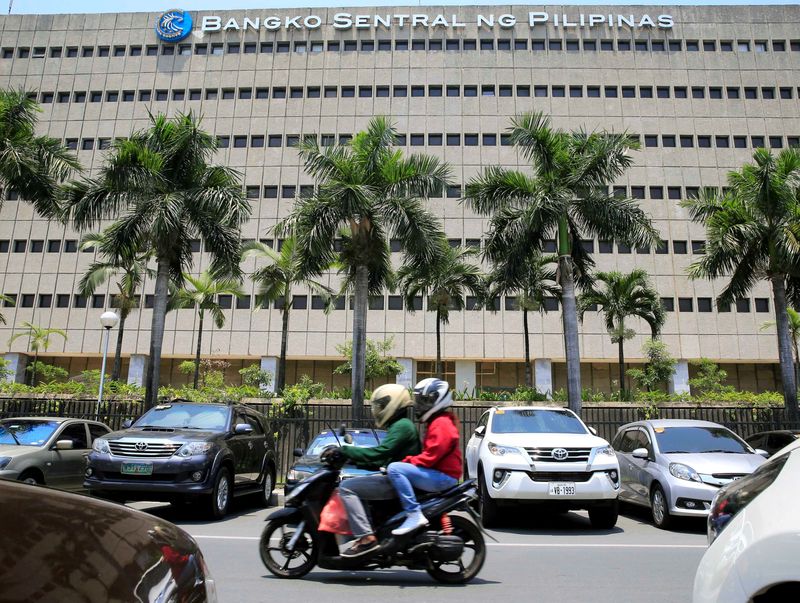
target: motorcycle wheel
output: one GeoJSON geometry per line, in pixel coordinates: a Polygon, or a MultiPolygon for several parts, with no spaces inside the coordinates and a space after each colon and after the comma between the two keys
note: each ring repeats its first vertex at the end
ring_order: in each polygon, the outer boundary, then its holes
{"type": "Polygon", "coordinates": [[[317,544],[312,534],[305,530],[300,536],[293,551],[288,551],[287,546],[291,540],[297,533],[298,521],[292,518],[283,518],[268,522],[262,533],[259,545],[259,550],[262,561],[268,570],[275,576],[292,579],[301,578],[314,568],[317,561],[318,549],[317,544]]]}
{"type": "Polygon", "coordinates": [[[460,558],[456,561],[446,562],[430,561],[430,565],[427,571],[433,578],[442,583],[449,584],[459,584],[468,582],[476,576],[484,564],[486,556],[486,547],[483,535],[478,527],[473,521],[458,515],[450,515],[454,535],[459,536],[464,542],[464,549],[460,558]]]}

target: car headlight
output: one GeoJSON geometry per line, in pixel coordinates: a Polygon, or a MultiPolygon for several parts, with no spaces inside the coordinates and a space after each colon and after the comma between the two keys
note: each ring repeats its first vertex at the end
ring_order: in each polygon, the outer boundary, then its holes
{"type": "Polygon", "coordinates": [[[290,469],[287,473],[286,480],[291,481],[300,481],[312,475],[312,472],[300,470],[290,469]]]}
{"type": "Polygon", "coordinates": [[[670,473],[676,478],[688,481],[702,482],[701,478],[695,470],[689,466],[681,463],[671,463],[669,466],[670,473]]]}
{"type": "Polygon", "coordinates": [[[0,457],[0,470],[5,469],[12,459],[12,457],[0,457]]]}
{"type": "Polygon", "coordinates": [[[508,454],[519,454],[519,449],[515,447],[504,446],[489,442],[487,445],[488,450],[494,455],[499,456],[504,456],[508,454]]]}
{"type": "Polygon", "coordinates": [[[92,449],[98,453],[109,454],[110,452],[110,448],[107,440],[101,438],[97,438],[93,440],[92,449]]]}
{"type": "Polygon", "coordinates": [[[596,448],[595,449],[595,457],[603,456],[616,457],[615,452],[612,446],[608,445],[596,448]]]}
{"type": "Polygon", "coordinates": [[[211,450],[213,445],[209,442],[190,442],[185,444],[179,449],[176,451],[175,455],[186,458],[192,456],[206,453],[211,450]]]}

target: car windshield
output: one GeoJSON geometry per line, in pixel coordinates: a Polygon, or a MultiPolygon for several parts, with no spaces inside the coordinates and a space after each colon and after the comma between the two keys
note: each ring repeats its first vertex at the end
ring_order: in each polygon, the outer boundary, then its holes
{"type": "Polygon", "coordinates": [[[746,454],[751,452],[747,445],[734,434],[723,427],[685,426],[675,427],[654,427],[655,434],[659,449],[663,454],[692,453],[712,453],[716,452],[725,453],[746,454]]]}
{"type": "MultiPolygon", "coordinates": [[[[337,446],[339,443],[344,441],[342,436],[335,436],[329,431],[321,434],[315,438],[307,449],[306,454],[310,456],[317,456],[327,447],[332,445],[337,446]]],[[[379,444],[386,432],[374,432],[370,430],[359,431],[348,431],[347,433],[352,436],[353,440],[352,445],[359,447],[373,447],[379,444]]]]}
{"type": "Polygon", "coordinates": [[[29,446],[41,446],[45,444],[59,426],[59,422],[49,421],[8,420],[0,423],[0,444],[7,444],[29,446]]]}
{"type": "Polygon", "coordinates": [[[583,434],[587,433],[586,428],[572,413],[562,410],[536,409],[521,409],[517,410],[507,409],[497,409],[493,416],[491,429],[493,433],[564,433],[583,434]]]}
{"type": "Polygon", "coordinates": [[[136,421],[133,427],[140,428],[148,427],[180,429],[193,429],[215,431],[223,431],[227,428],[229,409],[225,407],[206,404],[164,404],[153,408],[136,421]]]}

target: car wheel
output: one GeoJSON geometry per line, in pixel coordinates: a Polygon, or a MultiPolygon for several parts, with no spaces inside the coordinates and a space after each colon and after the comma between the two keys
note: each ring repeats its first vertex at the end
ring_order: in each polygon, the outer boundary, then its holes
{"type": "Polygon", "coordinates": [[[226,515],[232,494],[230,472],[226,467],[222,467],[216,475],[214,482],[214,487],[207,507],[209,515],[212,519],[221,519],[226,515]]]}
{"type": "Polygon", "coordinates": [[[272,469],[268,467],[262,484],[261,497],[261,501],[264,507],[270,507],[271,505],[272,494],[274,489],[274,475],[272,469]]]}
{"type": "Polygon", "coordinates": [[[18,480],[24,483],[32,485],[44,485],[44,480],[42,476],[38,473],[34,471],[25,471],[19,476],[18,480]]]}
{"type": "Polygon", "coordinates": [[[669,504],[666,496],[661,486],[657,484],[653,487],[650,497],[652,518],[655,526],[661,529],[668,529],[672,523],[672,518],[669,512],[669,504]]]}
{"type": "Polygon", "coordinates": [[[615,499],[611,505],[598,505],[589,508],[588,513],[591,524],[594,529],[598,529],[607,530],[613,528],[617,523],[619,512],[619,503],[615,499]]]}
{"type": "Polygon", "coordinates": [[[479,487],[479,514],[481,519],[481,523],[484,528],[491,528],[497,526],[499,512],[497,503],[491,497],[488,493],[484,476],[480,471],[478,475],[479,487]]]}

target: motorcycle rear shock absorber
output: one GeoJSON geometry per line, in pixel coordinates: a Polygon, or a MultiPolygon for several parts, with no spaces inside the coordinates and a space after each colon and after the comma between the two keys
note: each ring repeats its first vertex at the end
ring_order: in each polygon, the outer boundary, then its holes
{"type": "Polygon", "coordinates": [[[452,534],[453,530],[452,522],[450,518],[447,514],[443,514],[440,521],[441,523],[441,533],[447,535],[452,534]]]}

